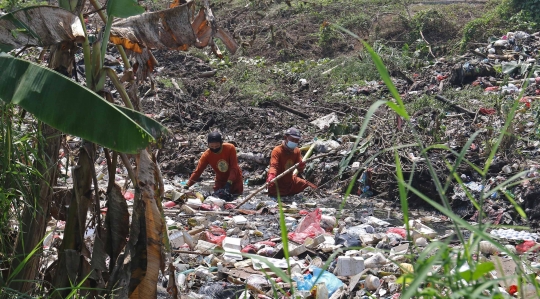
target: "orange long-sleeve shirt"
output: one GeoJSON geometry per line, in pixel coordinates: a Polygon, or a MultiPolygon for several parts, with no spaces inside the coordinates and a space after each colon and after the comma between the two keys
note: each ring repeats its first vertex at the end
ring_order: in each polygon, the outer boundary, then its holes
{"type": "Polygon", "coordinates": [[[221,151],[217,153],[215,153],[208,149],[203,153],[198,163],[197,167],[189,179],[189,183],[193,185],[209,164],[211,166],[216,174],[216,184],[221,183],[224,185],[227,181],[236,182],[242,180],[241,173],[238,163],[236,149],[233,144],[223,143],[221,151]]]}
{"type": "MultiPolygon", "coordinates": [[[[285,147],[286,146],[282,144],[275,147],[272,151],[271,156],[269,173],[274,174],[277,176],[297,163],[302,161],[302,157],[299,148],[295,148],[293,151],[285,147]]],[[[292,179],[293,173],[292,171],[283,177],[278,180],[278,184],[280,188],[288,188],[292,183],[292,179]]]]}

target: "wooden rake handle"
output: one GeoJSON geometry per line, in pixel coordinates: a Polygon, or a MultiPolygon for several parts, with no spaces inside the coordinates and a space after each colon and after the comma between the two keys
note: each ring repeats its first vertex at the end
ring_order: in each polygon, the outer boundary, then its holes
{"type": "MultiPolygon", "coordinates": [[[[247,196],[242,202],[237,205],[236,210],[252,198],[257,194],[263,190],[271,183],[273,183],[285,175],[296,169],[300,163],[300,162],[294,165],[285,171],[269,182],[267,182],[247,196]]],[[[319,155],[309,158],[302,162],[306,163],[313,160],[335,154],[336,152],[332,151],[331,152],[324,154],[319,155]]]]}

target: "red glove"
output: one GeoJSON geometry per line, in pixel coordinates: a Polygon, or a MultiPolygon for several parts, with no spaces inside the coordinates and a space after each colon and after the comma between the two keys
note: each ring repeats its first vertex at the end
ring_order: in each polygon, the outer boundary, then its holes
{"type": "Polygon", "coordinates": [[[305,169],[306,163],[304,161],[301,161],[298,163],[298,167],[297,167],[299,171],[303,171],[305,169]]]}
{"type": "Polygon", "coordinates": [[[269,173],[266,181],[268,184],[269,182],[268,187],[273,187],[274,185],[274,183],[270,183],[272,180],[276,178],[276,174],[272,173],[269,173]]]}

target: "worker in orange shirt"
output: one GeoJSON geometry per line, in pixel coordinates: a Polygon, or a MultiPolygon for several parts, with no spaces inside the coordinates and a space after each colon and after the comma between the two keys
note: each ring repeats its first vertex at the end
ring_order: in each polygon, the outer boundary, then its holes
{"type": "MultiPolygon", "coordinates": [[[[301,137],[300,131],[293,127],[287,130],[281,145],[275,147],[271,154],[270,167],[267,178],[267,182],[271,181],[279,175],[297,163],[300,163],[298,167],[298,172],[301,173],[305,167],[298,145],[301,137]]],[[[298,194],[308,187],[315,189],[318,187],[304,179],[297,176],[291,172],[277,180],[277,184],[271,182],[268,186],[268,194],[271,196],[277,196],[278,192],[280,196],[286,196],[298,194]]]]}
{"type": "Polygon", "coordinates": [[[237,157],[235,145],[228,143],[223,143],[222,137],[220,133],[215,131],[210,133],[207,140],[209,149],[204,152],[201,157],[196,168],[185,187],[186,189],[196,183],[196,181],[209,164],[212,167],[216,175],[214,187],[214,196],[216,196],[226,200],[231,200],[234,194],[243,194],[243,182],[242,173],[239,167],[237,157]]]}

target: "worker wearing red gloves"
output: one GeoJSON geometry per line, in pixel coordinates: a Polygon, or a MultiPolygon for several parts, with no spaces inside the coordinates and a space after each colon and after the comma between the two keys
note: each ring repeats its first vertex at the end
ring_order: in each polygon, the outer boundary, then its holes
{"type": "Polygon", "coordinates": [[[203,153],[199,161],[196,169],[191,176],[185,188],[188,188],[195,183],[207,166],[210,165],[216,174],[214,189],[214,195],[226,200],[232,200],[232,194],[243,194],[243,182],[242,173],[238,165],[236,150],[235,146],[233,144],[223,143],[221,135],[219,132],[213,132],[208,135],[208,147],[210,148],[203,153]]]}
{"type": "MultiPolygon", "coordinates": [[[[297,163],[299,163],[298,170],[300,174],[305,169],[305,164],[302,160],[302,156],[298,147],[298,143],[301,137],[300,131],[293,127],[286,130],[284,138],[281,145],[275,147],[272,152],[271,155],[270,167],[267,178],[267,182],[271,181],[279,175],[297,163]]],[[[268,194],[271,196],[277,196],[278,192],[280,196],[286,196],[298,194],[308,187],[315,189],[318,187],[317,186],[297,176],[290,172],[277,180],[277,184],[271,182],[268,186],[268,194]]]]}

